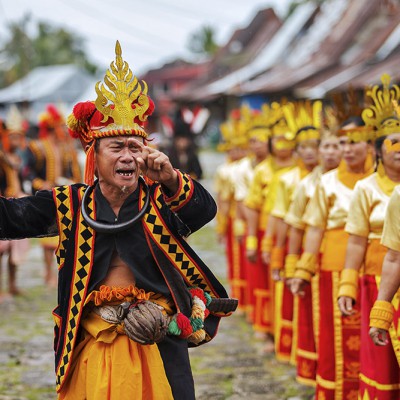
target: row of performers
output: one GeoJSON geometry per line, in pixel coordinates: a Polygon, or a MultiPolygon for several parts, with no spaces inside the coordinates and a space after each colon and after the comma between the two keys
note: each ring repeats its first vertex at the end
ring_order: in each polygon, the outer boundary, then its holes
{"type": "MultiPolygon", "coordinates": [[[[81,181],[81,170],[75,146],[67,130],[64,117],[60,110],[53,105],[48,105],[44,111],[39,117],[37,138],[29,140],[27,136],[29,125],[15,106],[11,107],[5,119],[0,121],[0,195],[7,197],[21,197],[34,193],[38,190],[47,190],[59,185],[81,181]]],[[[0,261],[2,256],[8,256],[8,291],[5,284],[0,278],[0,297],[11,295],[16,295],[20,293],[16,279],[17,267],[24,259],[29,249],[29,241],[25,239],[14,241],[0,241],[0,261]]],[[[47,285],[56,286],[56,275],[54,251],[58,244],[58,238],[51,238],[41,239],[45,267],[44,280],[47,285]]]]}
{"type": "MultiPolygon", "coordinates": [[[[231,295],[238,298],[241,309],[257,335],[265,338],[265,352],[275,351],[276,359],[296,365],[298,382],[316,387],[316,400],[400,399],[400,348],[398,323],[400,294],[390,294],[385,302],[378,295],[384,259],[388,252],[400,252],[400,214],[399,210],[400,182],[400,114],[396,105],[400,98],[400,88],[390,84],[390,76],[382,75],[382,84],[366,91],[372,105],[363,109],[356,106],[354,99],[336,107],[324,107],[320,101],[265,105],[257,113],[245,107],[233,112],[230,118],[221,127],[223,142],[220,149],[227,152],[227,160],[216,171],[215,186],[218,202],[217,231],[220,238],[225,242],[231,295]]],[[[388,271],[385,282],[393,280],[388,271]]]]}

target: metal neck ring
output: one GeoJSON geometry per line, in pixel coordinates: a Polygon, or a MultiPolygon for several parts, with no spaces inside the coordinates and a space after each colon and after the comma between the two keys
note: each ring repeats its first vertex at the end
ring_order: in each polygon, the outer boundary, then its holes
{"type": "Polygon", "coordinates": [[[144,205],[137,215],[128,221],[114,224],[103,223],[95,220],[90,217],[87,211],[87,200],[90,195],[93,191],[96,185],[91,186],[86,189],[82,198],[81,206],[81,210],[82,216],[85,221],[91,228],[97,232],[102,233],[106,233],[113,234],[121,232],[126,230],[133,226],[137,222],[142,219],[148,208],[150,202],[149,187],[141,176],[138,181],[142,186],[146,197],[144,205]]]}

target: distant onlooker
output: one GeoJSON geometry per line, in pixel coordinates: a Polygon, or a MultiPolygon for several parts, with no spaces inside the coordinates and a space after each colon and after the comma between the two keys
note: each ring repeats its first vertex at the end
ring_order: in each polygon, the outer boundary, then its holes
{"type": "Polygon", "coordinates": [[[198,179],[202,179],[203,173],[197,153],[196,145],[191,131],[189,125],[188,125],[181,122],[175,125],[175,129],[172,144],[168,150],[168,154],[170,161],[174,168],[176,168],[183,172],[188,173],[193,178],[198,179]]]}

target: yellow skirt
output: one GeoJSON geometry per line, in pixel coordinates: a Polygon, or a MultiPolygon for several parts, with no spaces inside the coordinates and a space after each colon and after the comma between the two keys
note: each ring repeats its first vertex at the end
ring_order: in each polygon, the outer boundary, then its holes
{"type": "Polygon", "coordinates": [[[156,344],[152,345],[141,345],[129,339],[126,335],[119,332],[120,328],[103,320],[96,314],[92,312],[80,323],[84,330],[84,338],[77,346],[74,352],[74,357],[71,366],[72,370],[68,379],[63,386],[58,396],[59,400],[152,400],[168,400],[173,399],[172,392],[165,373],[163,362],[156,344]]]}

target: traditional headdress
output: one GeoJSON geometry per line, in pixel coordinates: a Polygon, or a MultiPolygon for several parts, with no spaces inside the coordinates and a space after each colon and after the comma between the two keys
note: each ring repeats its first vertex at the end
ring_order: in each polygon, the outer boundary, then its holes
{"type": "Polygon", "coordinates": [[[8,113],[6,119],[6,124],[1,131],[1,138],[3,150],[7,152],[10,150],[9,135],[16,134],[25,135],[28,126],[26,121],[15,105],[11,105],[8,113]]]}
{"type": "Polygon", "coordinates": [[[322,101],[316,101],[312,102],[308,101],[303,102],[289,103],[283,106],[283,113],[287,122],[290,131],[293,135],[293,139],[298,143],[303,141],[315,139],[320,139],[321,134],[320,130],[322,121],[322,101]]]}
{"type": "Polygon", "coordinates": [[[271,108],[268,104],[264,104],[261,106],[261,110],[255,110],[245,106],[241,108],[241,118],[245,126],[246,132],[249,139],[255,138],[262,142],[267,142],[271,134],[270,126],[271,124],[271,116],[272,112],[271,108]]]}
{"type": "Polygon", "coordinates": [[[64,131],[65,127],[65,120],[63,115],[57,107],[53,104],[49,104],[46,108],[45,112],[39,115],[39,124],[38,122],[39,130],[39,138],[42,139],[46,138],[49,134],[49,130],[54,129],[59,139],[62,140],[65,133],[64,131]]]}
{"type": "Polygon", "coordinates": [[[241,117],[243,111],[239,109],[235,109],[231,111],[229,118],[220,125],[220,129],[222,141],[218,146],[218,151],[227,151],[233,148],[237,147],[242,148],[246,148],[248,144],[248,141],[246,133],[246,128],[241,117]]]}
{"type": "Polygon", "coordinates": [[[123,60],[121,46],[117,40],[115,48],[116,59],[111,64],[104,77],[104,82],[97,82],[95,88],[97,95],[96,101],[82,102],[75,105],[72,113],[67,120],[67,125],[72,136],[76,138],[80,138],[83,143],[89,146],[86,150],[87,155],[85,171],[85,182],[92,186],[94,178],[94,143],[96,139],[117,136],[139,136],[147,139],[147,134],[144,128],[145,122],[154,109],[154,103],[147,94],[147,85],[143,80],[141,85],[133,74],[127,62],[123,60]]]}
{"type": "Polygon", "coordinates": [[[392,133],[400,133],[400,121],[396,111],[395,103],[399,101],[400,97],[400,88],[397,84],[390,85],[391,77],[387,74],[383,74],[381,77],[382,87],[376,85],[366,92],[371,99],[373,103],[370,107],[363,110],[362,117],[367,126],[374,132],[375,139],[379,137],[388,135],[392,133]]]}

